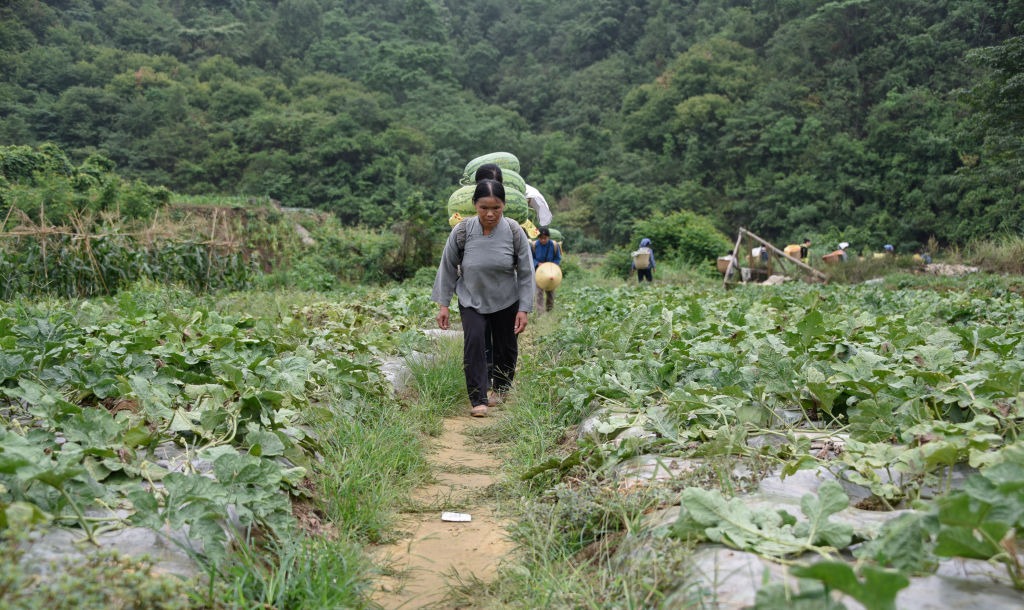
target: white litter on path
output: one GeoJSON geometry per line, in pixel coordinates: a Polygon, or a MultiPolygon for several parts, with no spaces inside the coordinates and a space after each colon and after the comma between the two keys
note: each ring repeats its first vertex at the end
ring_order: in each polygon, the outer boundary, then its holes
{"type": "Polygon", "coordinates": [[[470,514],[463,513],[447,512],[443,512],[441,516],[441,521],[460,522],[469,522],[473,520],[470,514]]]}

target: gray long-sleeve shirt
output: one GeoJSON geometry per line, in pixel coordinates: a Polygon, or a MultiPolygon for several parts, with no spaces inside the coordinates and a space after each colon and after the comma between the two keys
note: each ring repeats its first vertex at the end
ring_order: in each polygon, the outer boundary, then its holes
{"type": "Polygon", "coordinates": [[[461,262],[462,276],[458,276],[459,255],[455,228],[450,234],[445,246],[434,282],[431,300],[445,306],[449,306],[453,295],[457,295],[460,306],[475,309],[481,313],[493,313],[507,308],[518,300],[518,311],[532,312],[535,287],[534,270],[529,242],[521,226],[502,217],[490,235],[484,235],[479,218],[474,216],[462,221],[466,226],[466,242],[461,262]],[[519,241],[519,251],[515,252],[513,230],[523,232],[519,241]]]}

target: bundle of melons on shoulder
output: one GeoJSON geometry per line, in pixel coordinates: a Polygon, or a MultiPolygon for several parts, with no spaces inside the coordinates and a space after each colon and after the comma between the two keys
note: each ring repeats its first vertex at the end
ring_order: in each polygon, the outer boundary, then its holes
{"type": "MultiPolygon", "coordinates": [[[[461,186],[452,193],[448,200],[447,209],[449,225],[453,227],[463,220],[476,214],[472,198],[476,186],[475,174],[482,165],[492,163],[501,168],[506,197],[504,215],[521,224],[530,239],[535,239],[540,231],[530,218],[531,211],[525,195],[526,183],[520,172],[521,167],[518,159],[514,154],[506,152],[494,152],[474,158],[466,165],[460,182],[461,186]]],[[[552,229],[552,238],[556,230],[552,229]]]]}

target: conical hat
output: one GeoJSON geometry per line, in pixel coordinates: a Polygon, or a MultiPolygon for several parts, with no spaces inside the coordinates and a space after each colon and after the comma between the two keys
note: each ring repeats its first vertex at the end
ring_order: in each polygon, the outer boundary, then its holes
{"type": "Polygon", "coordinates": [[[557,264],[550,262],[540,263],[535,274],[535,278],[537,286],[546,291],[550,291],[556,289],[560,284],[562,280],[562,273],[560,268],[557,264]]]}

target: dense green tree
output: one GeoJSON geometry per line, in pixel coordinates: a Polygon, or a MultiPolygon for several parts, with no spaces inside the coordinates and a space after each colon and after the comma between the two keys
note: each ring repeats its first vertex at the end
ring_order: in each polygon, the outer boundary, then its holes
{"type": "Polygon", "coordinates": [[[383,226],[404,221],[400,210],[414,200],[436,213],[442,231],[444,202],[470,158],[502,149],[519,155],[525,177],[557,207],[556,225],[588,247],[606,248],[627,243],[635,220],[689,210],[730,235],[741,224],[770,239],[854,235],[860,243],[962,242],[998,231],[1021,231],[1021,46],[1022,4],[1012,0],[558,0],[352,0],[342,3],[319,0],[109,0],[9,0],[0,9],[0,138],[11,144],[57,143],[75,163],[99,153],[126,176],[187,193],[212,192],[270,194],[288,203],[332,210],[347,223],[383,226]]]}
{"type": "MultiPolygon", "coordinates": [[[[946,207],[957,217],[950,238],[958,241],[996,233],[1019,234],[1024,231],[1024,36],[1017,35],[996,46],[980,49],[971,54],[971,61],[988,68],[988,75],[973,89],[964,93],[963,99],[971,113],[959,135],[963,163],[957,183],[964,193],[958,207],[946,207]]],[[[1024,18],[1024,9],[1019,9],[1018,18],[1024,18]]],[[[1018,28],[1024,26],[1023,20],[1018,23],[1018,28]]]]}
{"type": "Polygon", "coordinates": [[[623,129],[627,144],[673,155],[679,155],[690,135],[696,135],[706,149],[718,138],[726,119],[753,83],[757,71],[753,52],[736,43],[723,38],[714,38],[695,45],[677,58],[655,82],[640,86],[627,94],[623,104],[624,120],[623,129]]]}

